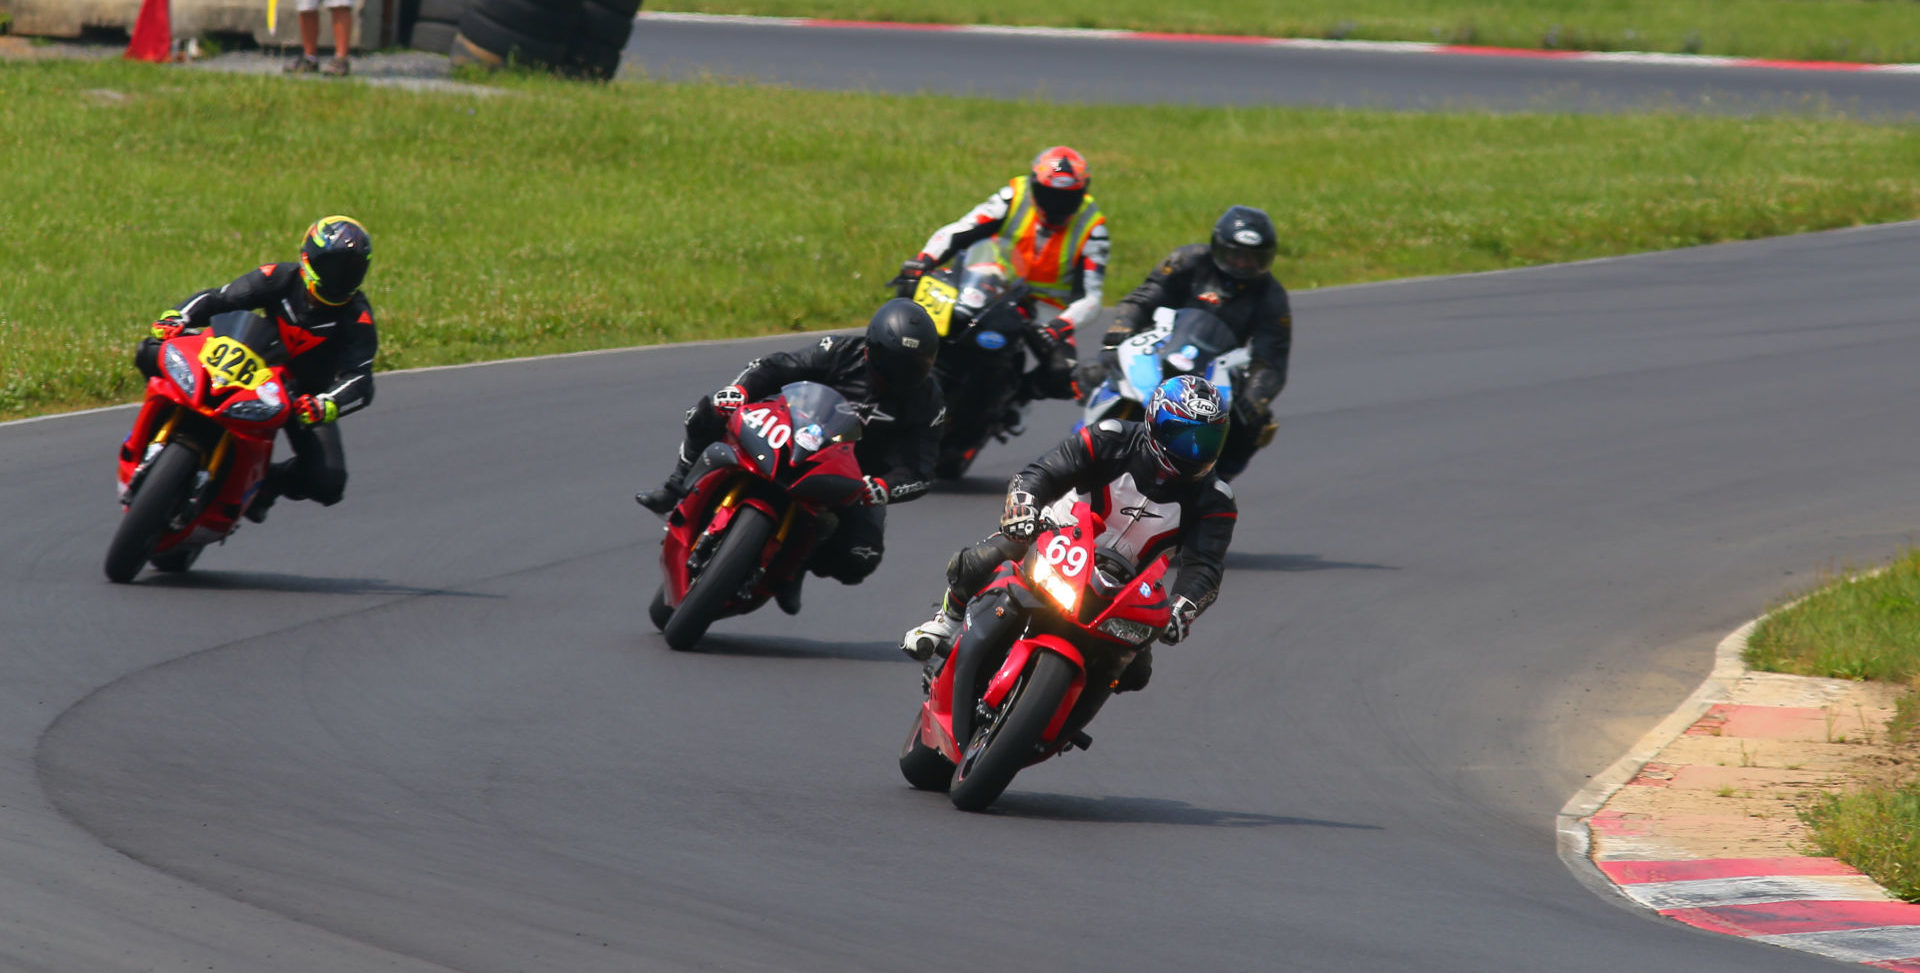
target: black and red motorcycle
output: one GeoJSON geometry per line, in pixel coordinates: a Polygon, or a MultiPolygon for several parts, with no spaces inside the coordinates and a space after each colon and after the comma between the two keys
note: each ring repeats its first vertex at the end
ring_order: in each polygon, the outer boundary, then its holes
{"type": "Polygon", "coordinates": [[[685,495],[668,516],[660,554],[664,580],[650,606],[650,617],[674,650],[691,649],[716,619],[754,611],[783,586],[800,578],[816,545],[838,526],[835,510],[858,501],[866,494],[854,448],[864,428],[855,406],[829,385],[796,381],[766,400],[744,404],[729,418],[725,438],[708,446],[685,476],[685,495]]]}
{"type": "Polygon", "coordinates": [[[947,792],[952,803],[961,810],[980,811],[996,801],[1019,771],[1075,746],[1085,750],[1092,741],[1083,730],[1108,699],[1122,671],[1169,623],[1173,609],[1163,582],[1170,560],[1165,553],[1138,567],[1121,551],[1097,545],[1106,522],[1082,499],[1062,521],[1048,521],[1019,565],[1005,565],[992,583],[967,606],[964,623],[947,657],[927,684],[927,697],[901,750],[898,765],[913,788],[947,792]]]}
{"type": "Polygon", "coordinates": [[[187,571],[208,544],[221,542],[236,529],[246,507],[264,479],[277,432],[292,415],[286,351],[275,322],[243,310],[214,316],[205,332],[174,336],[159,346],[160,375],[148,380],[145,401],[119,450],[118,481],[123,514],[104,561],[105,576],[117,583],[128,582],[148,563],[165,572],[187,571]]]}

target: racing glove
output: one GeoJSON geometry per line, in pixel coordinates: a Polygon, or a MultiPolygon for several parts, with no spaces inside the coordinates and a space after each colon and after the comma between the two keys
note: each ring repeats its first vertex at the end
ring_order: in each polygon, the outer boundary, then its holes
{"type": "Polygon", "coordinates": [[[889,492],[887,484],[882,478],[871,476],[862,476],[865,492],[860,502],[866,506],[883,506],[887,504],[889,499],[889,492]]]}
{"type": "Polygon", "coordinates": [[[902,263],[899,274],[899,279],[904,283],[911,283],[916,281],[936,264],[929,254],[921,253],[902,263]]]}
{"type": "Polygon", "coordinates": [[[1025,491],[1012,491],[1007,496],[1000,526],[1001,532],[1010,538],[1020,541],[1031,541],[1037,532],[1039,523],[1039,510],[1033,494],[1025,491]]]}
{"type": "Polygon", "coordinates": [[[723,387],[712,394],[711,401],[714,408],[723,415],[730,415],[746,403],[746,392],[742,385],[734,384],[723,387]]]}
{"type": "Polygon", "coordinates": [[[1177,644],[1186,638],[1190,631],[1193,622],[1200,612],[1200,605],[1185,596],[1178,596],[1174,602],[1172,617],[1160,636],[1160,641],[1170,645],[1177,644]]]}
{"type": "Polygon", "coordinates": [[[1075,323],[1070,319],[1060,315],[1047,325],[1035,329],[1036,336],[1049,350],[1072,348],[1075,332],[1075,323]]]}
{"type": "Polygon", "coordinates": [[[330,395],[303,395],[295,399],[293,404],[296,416],[301,423],[309,426],[337,421],[339,413],[338,406],[330,395]]]}
{"type": "Polygon", "coordinates": [[[186,318],[177,310],[170,310],[163,313],[150,327],[152,335],[155,339],[166,340],[177,336],[184,331],[188,323],[186,318]]]}

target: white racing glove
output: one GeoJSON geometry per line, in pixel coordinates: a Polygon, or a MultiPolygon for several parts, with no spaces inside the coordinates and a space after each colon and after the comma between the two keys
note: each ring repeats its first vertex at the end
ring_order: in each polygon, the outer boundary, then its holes
{"type": "Polygon", "coordinates": [[[1198,604],[1184,596],[1180,596],[1175,599],[1171,618],[1160,637],[1160,641],[1169,645],[1177,644],[1187,637],[1190,632],[1191,626],[1201,609],[1198,604]]]}
{"type": "Polygon", "coordinates": [[[1020,541],[1029,541],[1036,535],[1039,521],[1039,510],[1031,493],[1024,491],[1013,491],[1008,494],[1000,526],[1001,532],[1010,538],[1020,541]]]}

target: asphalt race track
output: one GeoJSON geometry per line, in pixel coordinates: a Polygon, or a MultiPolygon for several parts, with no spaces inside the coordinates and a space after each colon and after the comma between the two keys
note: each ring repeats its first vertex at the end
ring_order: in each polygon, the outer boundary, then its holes
{"type": "Polygon", "coordinates": [[[982,97],[1121,104],[1287,105],[1428,110],[1606,112],[1658,110],[1734,114],[1828,111],[1881,120],[1920,117],[1920,74],[1787,70],[1671,64],[1570,62],[1534,58],[1263,47],[1228,43],[1173,42],[842,27],[796,27],[764,23],[673,21],[643,16],[628,45],[624,69],[660,79],[741,78],[814,89],[973,94],[982,97]]]}
{"type": "Polygon", "coordinates": [[[1279,441],[1241,481],[1242,515],[1224,596],[1187,645],[1163,650],[1151,690],[1117,700],[1092,727],[1096,746],[1025,772],[991,814],[969,815],[903,785],[893,759],[917,699],[917,672],[891,641],[926,611],[949,551],[991,527],[1001,479],[1069,422],[1058,407],[1036,416],[1026,439],[984,455],[977,480],[894,511],[886,567],[864,588],[813,582],[798,620],[771,611],[717,625],[705,652],[671,653],[644,618],[657,572],[657,526],[629,497],[661,472],[685,403],[779,340],[653,349],[383,376],[374,409],[346,423],[352,482],[341,507],[286,503],[184,576],[108,585],[99,564],[114,524],[113,451],[132,414],[122,409],[0,426],[0,700],[0,969],[38,971],[814,971],[942,969],[1422,971],[1818,970],[1828,961],[1646,919],[1585,887],[1555,856],[1553,817],[1565,799],[1693,689],[1721,635],[1828,566],[1873,563],[1903,548],[1920,519],[1920,469],[1910,450],[1920,387],[1911,287],[1920,223],[1523,271],[1300,293],[1297,357],[1279,441]]]}

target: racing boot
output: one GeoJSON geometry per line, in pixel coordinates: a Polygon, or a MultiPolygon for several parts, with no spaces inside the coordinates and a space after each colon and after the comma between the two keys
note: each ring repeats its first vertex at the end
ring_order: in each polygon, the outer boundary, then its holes
{"type": "Polygon", "coordinates": [[[675,467],[660,487],[655,490],[634,495],[636,502],[661,517],[666,517],[685,496],[683,482],[692,465],[691,459],[687,457],[683,446],[678,455],[675,467]]]}
{"type": "Polygon", "coordinates": [[[951,595],[944,595],[939,609],[930,620],[908,631],[903,639],[901,650],[911,659],[924,663],[937,653],[945,657],[951,647],[952,640],[959,631],[963,620],[961,615],[953,609],[951,595]]]}
{"type": "Polygon", "coordinates": [[[804,571],[797,574],[788,582],[779,587],[775,592],[775,600],[780,609],[790,616],[798,614],[802,607],[801,600],[802,588],[805,576],[804,571]]]}
{"type": "Polygon", "coordinates": [[[1141,650],[1117,678],[1113,690],[1115,694],[1139,691],[1147,687],[1152,675],[1152,651],[1150,647],[1141,650]]]}
{"type": "Polygon", "coordinates": [[[244,512],[245,519],[257,524],[264,523],[270,510],[283,491],[283,484],[289,472],[290,461],[271,465],[244,512]]]}

